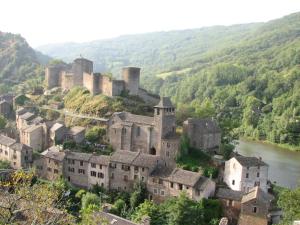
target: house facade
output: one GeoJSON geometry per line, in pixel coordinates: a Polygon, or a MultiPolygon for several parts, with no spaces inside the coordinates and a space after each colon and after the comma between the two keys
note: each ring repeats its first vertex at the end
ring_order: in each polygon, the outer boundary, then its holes
{"type": "Polygon", "coordinates": [[[32,148],[23,144],[19,143],[15,140],[3,135],[0,135],[0,160],[5,160],[10,162],[10,166],[15,169],[29,168],[32,164],[32,148]]]}
{"type": "Polygon", "coordinates": [[[258,186],[264,191],[267,192],[268,188],[268,165],[259,158],[253,157],[247,157],[238,155],[225,162],[224,176],[223,181],[233,190],[247,192],[252,188],[258,186]]]}

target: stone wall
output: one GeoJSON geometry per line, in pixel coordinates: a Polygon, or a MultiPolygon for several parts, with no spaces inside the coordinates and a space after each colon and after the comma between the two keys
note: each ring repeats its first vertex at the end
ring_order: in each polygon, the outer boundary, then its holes
{"type": "Polygon", "coordinates": [[[70,89],[74,86],[73,79],[73,75],[75,74],[64,71],[62,71],[60,75],[60,85],[62,88],[63,89],[69,90],[70,89]]]}
{"type": "Polygon", "coordinates": [[[107,76],[100,76],[99,79],[99,92],[103,94],[108,96],[112,96],[112,83],[111,79],[107,76]]]}
{"type": "Polygon", "coordinates": [[[112,96],[120,96],[122,92],[123,92],[125,88],[125,84],[123,80],[112,80],[112,96]]]}

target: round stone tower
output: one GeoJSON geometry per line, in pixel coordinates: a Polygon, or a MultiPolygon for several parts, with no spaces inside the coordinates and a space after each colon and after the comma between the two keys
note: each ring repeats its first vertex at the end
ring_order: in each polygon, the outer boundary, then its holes
{"type": "Polygon", "coordinates": [[[47,89],[50,89],[61,85],[59,83],[59,79],[60,73],[62,68],[61,65],[54,65],[46,67],[45,72],[45,78],[47,89]]]}
{"type": "Polygon", "coordinates": [[[125,89],[128,90],[130,95],[138,95],[140,78],[140,68],[136,67],[125,67],[122,69],[122,73],[123,79],[125,83],[125,89]]]}

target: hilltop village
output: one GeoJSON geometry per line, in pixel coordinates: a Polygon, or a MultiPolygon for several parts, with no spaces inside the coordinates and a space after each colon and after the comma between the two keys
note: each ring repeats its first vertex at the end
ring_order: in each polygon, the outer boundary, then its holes
{"type": "MultiPolygon", "coordinates": [[[[81,152],[71,146],[63,147],[62,143],[71,142],[76,144],[88,143],[85,136],[86,126],[68,126],[62,121],[45,119],[30,107],[19,107],[14,103],[15,96],[7,95],[0,97],[0,113],[7,118],[13,118],[15,114],[16,134],[13,138],[8,131],[0,135],[0,160],[8,160],[12,169],[24,169],[35,168],[37,175],[42,179],[53,181],[62,177],[72,185],[87,190],[97,185],[105,189],[129,192],[133,191],[134,183],[141,182],[145,184],[148,194],[148,198],[159,204],[171,197],[177,197],[184,191],[189,198],[197,201],[203,198],[215,198],[220,200],[223,208],[224,217],[219,224],[232,224],[247,225],[251,224],[264,225],[279,220],[272,213],[274,197],[269,193],[270,185],[268,178],[268,166],[261,158],[247,157],[237,154],[232,154],[227,161],[220,155],[221,139],[221,131],[216,120],[209,118],[202,119],[190,118],[183,122],[180,133],[176,121],[176,108],[168,97],[157,98],[139,87],[140,68],[132,67],[125,67],[122,72],[123,80],[114,80],[99,73],[93,73],[93,63],[86,59],[78,58],[71,65],[63,64],[47,66],[45,73],[46,91],[59,87],[67,91],[76,86],[83,86],[93,95],[102,94],[110,97],[119,96],[125,92],[132,96],[138,96],[146,102],[155,103],[152,116],[138,115],[127,112],[115,112],[102,122],[105,132],[102,143],[98,145],[99,151],[92,153],[81,152]],[[211,157],[211,163],[218,171],[218,177],[207,176],[201,171],[192,171],[179,166],[177,162],[182,153],[181,144],[184,136],[189,142],[189,146],[194,150],[211,157]],[[102,154],[108,147],[112,149],[109,154],[102,154]]],[[[118,221],[118,224],[136,224],[102,210],[101,215],[111,221],[118,221]]]]}

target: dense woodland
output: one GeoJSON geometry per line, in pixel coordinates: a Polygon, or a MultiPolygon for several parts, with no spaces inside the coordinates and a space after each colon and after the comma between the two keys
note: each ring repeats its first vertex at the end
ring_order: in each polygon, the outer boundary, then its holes
{"type": "Polygon", "coordinates": [[[143,68],[142,82],[144,87],[152,92],[166,96],[172,96],[172,100],[178,104],[178,122],[191,115],[201,117],[213,116],[218,118],[223,129],[236,138],[238,135],[279,144],[287,147],[299,150],[300,142],[300,102],[299,98],[300,76],[300,13],[296,13],[271,22],[230,26],[228,27],[220,26],[189,30],[153,33],[139,35],[125,36],[114,39],[78,44],[72,43],[61,45],[49,45],[38,48],[43,52],[55,57],[70,61],[81,54],[86,57],[95,61],[96,70],[113,72],[118,77],[121,66],[135,65],[143,68]]]}

